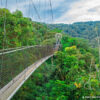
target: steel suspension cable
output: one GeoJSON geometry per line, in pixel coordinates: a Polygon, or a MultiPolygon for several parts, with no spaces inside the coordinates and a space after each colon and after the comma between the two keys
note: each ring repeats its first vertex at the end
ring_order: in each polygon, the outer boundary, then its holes
{"type": "Polygon", "coordinates": [[[41,22],[41,18],[39,13],[35,5],[33,0],[31,0],[33,7],[37,15],[41,22]]]}
{"type": "Polygon", "coordinates": [[[18,11],[18,0],[16,0],[17,9],[18,11]]]}

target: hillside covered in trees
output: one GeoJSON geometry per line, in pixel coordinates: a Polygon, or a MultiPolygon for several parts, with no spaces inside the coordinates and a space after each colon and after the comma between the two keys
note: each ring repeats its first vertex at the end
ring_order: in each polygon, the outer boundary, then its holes
{"type": "Polygon", "coordinates": [[[97,34],[98,32],[100,38],[100,21],[93,21],[95,22],[91,21],[89,22],[79,22],[71,24],[50,24],[49,27],[51,29],[56,29],[54,30],[58,29],[62,30],[62,32],[67,34],[73,37],[78,37],[88,39],[93,46],[97,46],[97,34]]]}
{"type": "Polygon", "coordinates": [[[2,49],[3,43],[5,48],[9,48],[18,47],[32,45],[41,44],[45,44],[47,41],[49,44],[54,42],[55,40],[54,41],[54,36],[55,32],[50,32],[50,31],[47,27],[47,26],[38,22],[34,22],[29,18],[24,17],[21,11],[18,11],[18,10],[12,13],[7,9],[0,9],[0,49],[2,49]],[[5,28],[4,26],[5,24],[5,28]]]}

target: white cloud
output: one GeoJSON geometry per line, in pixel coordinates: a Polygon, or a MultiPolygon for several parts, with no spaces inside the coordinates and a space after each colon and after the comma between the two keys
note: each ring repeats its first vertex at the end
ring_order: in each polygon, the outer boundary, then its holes
{"type": "Polygon", "coordinates": [[[70,5],[70,9],[64,14],[59,18],[56,20],[55,19],[55,23],[70,23],[82,21],[93,21],[100,20],[100,0],[80,0],[80,1],[73,3],[70,5]]]}

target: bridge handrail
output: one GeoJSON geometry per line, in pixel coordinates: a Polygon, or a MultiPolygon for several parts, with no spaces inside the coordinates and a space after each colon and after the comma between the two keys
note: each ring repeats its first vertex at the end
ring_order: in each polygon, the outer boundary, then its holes
{"type": "Polygon", "coordinates": [[[33,46],[26,46],[15,48],[5,49],[0,51],[1,52],[0,55],[8,54],[11,53],[22,50],[29,48],[35,47],[38,46],[38,47],[42,45],[35,45],[33,46]],[[4,51],[7,50],[9,51],[4,51]],[[13,49],[14,49],[14,50],[13,51],[13,49]]]}
{"type": "Polygon", "coordinates": [[[21,48],[17,49],[4,52],[0,53],[0,88],[2,88],[4,86],[10,81],[17,75],[26,68],[30,65],[34,63],[38,60],[45,57],[50,55],[53,54],[54,50],[54,47],[51,45],[43,45],[45,46],[39,45],[36,45],[32,46],[28,46],[21,48]]]}

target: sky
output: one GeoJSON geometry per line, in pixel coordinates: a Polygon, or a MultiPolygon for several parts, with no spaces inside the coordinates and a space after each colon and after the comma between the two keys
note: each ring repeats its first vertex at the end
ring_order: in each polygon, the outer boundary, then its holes
{"type": "Polygon", "coordinates": [[[54,24],[58,23],[71,24],[75,22],[79,22],[92,21],[99,21],[100,19],[100,0],[51,0],[52,8],[53,9],[51,11],[50,0],[7,0],[7,7],[5,5],[6,0],[0,0],[0,8],[4,8],[5,7],[7,8],[12,12],[16,11],[16,9],[20,10],[22,11],[24,16],[27,17],[31,17],[33,21],[38,21],[48,23],[54,23],[54,24]],[[52,12],[53,10],[53,20],[52,17],[52,12]]]}

